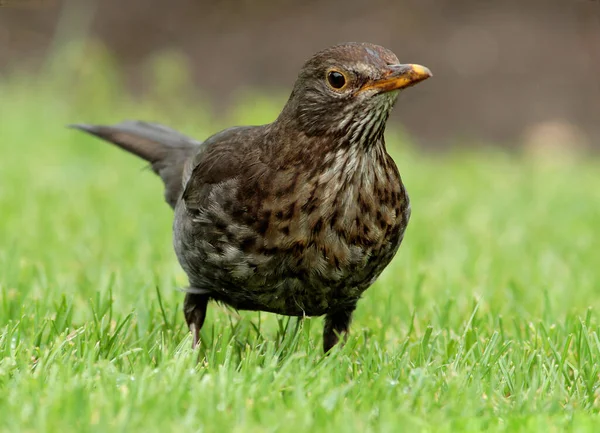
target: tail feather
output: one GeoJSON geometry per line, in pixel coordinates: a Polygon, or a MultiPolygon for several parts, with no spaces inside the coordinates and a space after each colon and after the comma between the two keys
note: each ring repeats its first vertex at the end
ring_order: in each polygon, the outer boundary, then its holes
{"type": "Polygon", "coordinates": [[[154,172],[160,176],[165,186],[165,198],[168,204],[174,208],[182,192],[182,178],[185,162],[196,153],[201,143],[165,126],[141,121],[127,121],[111,126],[79,124],[69,125],[69,127],[81,130],[108,141],[129,152],[149,162],[154,172]]]}

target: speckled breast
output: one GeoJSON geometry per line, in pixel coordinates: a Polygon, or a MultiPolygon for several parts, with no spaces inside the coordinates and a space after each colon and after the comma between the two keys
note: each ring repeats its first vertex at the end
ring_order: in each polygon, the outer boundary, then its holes
{"type": "Polygon", "coordinates": [[[345,160],[343,167],[339,161],[317,176],[309,172],[304,178],[290,170],[277,172],[269,183],[254,191],[255,197],[241,206],[240,195],[248,197],[248,188],[234,181],[214,189],[208,205],[192,216],[182,204],[177,206],[174,243],[178,257],[194,288],[207,291],[211,297],[239,309],[268,311],[291,316],[318,315],[356,303],[363,291],[369,287],[393,258],[401,242],[410,214],[409,202],[396,168],[390,157],[383,166],[362,167],[361,176],[354,176],[362,162],[345,160]]]}

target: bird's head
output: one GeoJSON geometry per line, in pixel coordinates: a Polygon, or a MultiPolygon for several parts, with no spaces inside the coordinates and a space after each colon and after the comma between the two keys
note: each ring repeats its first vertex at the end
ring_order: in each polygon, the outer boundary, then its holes
{"type": "Polygon", "coordinates": [[[432,75],[427,67],[411,64],[401,64],[395,54],[389,50],[377,45],[365,43],[345,43],[324,50],[316,54],[306,62],[300,72],[291,95],[280,117],[294,120],[297,126],[306,136],[335,136],[347,139],[352,142],[372,141],[382,134],[389,114],[398,96],[399,91],[426,79],[432,75]]]}

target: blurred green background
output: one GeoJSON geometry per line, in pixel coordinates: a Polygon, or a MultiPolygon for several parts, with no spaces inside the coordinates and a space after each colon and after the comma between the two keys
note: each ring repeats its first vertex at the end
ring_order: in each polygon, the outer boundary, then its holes
{"type": "Polygon", "coordinates": [[[600,328],[597,310],[600,306],[600,161],[597,156],[598,92],[595,14],[598,2],[545,3],[477,5],[473,2],[331,2],[197,2],[126,4],[13,0],[0,8],[0,383],[0,431],[286,431],[291,427],[313,431],[595,431],[599,421],[600,328]],[[359,304],[348,345],[326,358],[320,353],[322,320],[314,317],[301,323],[272,315],[232,311],[211,304],[199,351],[192,352],[181,312],[182,294],[175,289],[187,284],[170,246],[172,213],[162,199],[162,185],[143,162],[111,146],[64,127],[71,122],[114,123],[126,118],[158,121],[199,139],[230,125],[269,123],[281,110],[301,63],[314,51],[342,40],[366,40],[383,44],[408,61],[430,65],[435,77],[403,93],[385,137],[411,196],[413,216],[398,256],[359,304]]]}

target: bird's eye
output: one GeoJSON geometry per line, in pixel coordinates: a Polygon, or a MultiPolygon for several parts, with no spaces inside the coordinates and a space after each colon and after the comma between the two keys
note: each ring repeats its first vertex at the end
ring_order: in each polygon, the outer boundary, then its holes
{"type": "Polygon", "coordinates": [[[340,72],[335,70],[332,70],[327,73],[327,81],[330,86],[334,89],[339,90],[343,88],[346,84],[346,79],[344,75],[340,72]]]}

